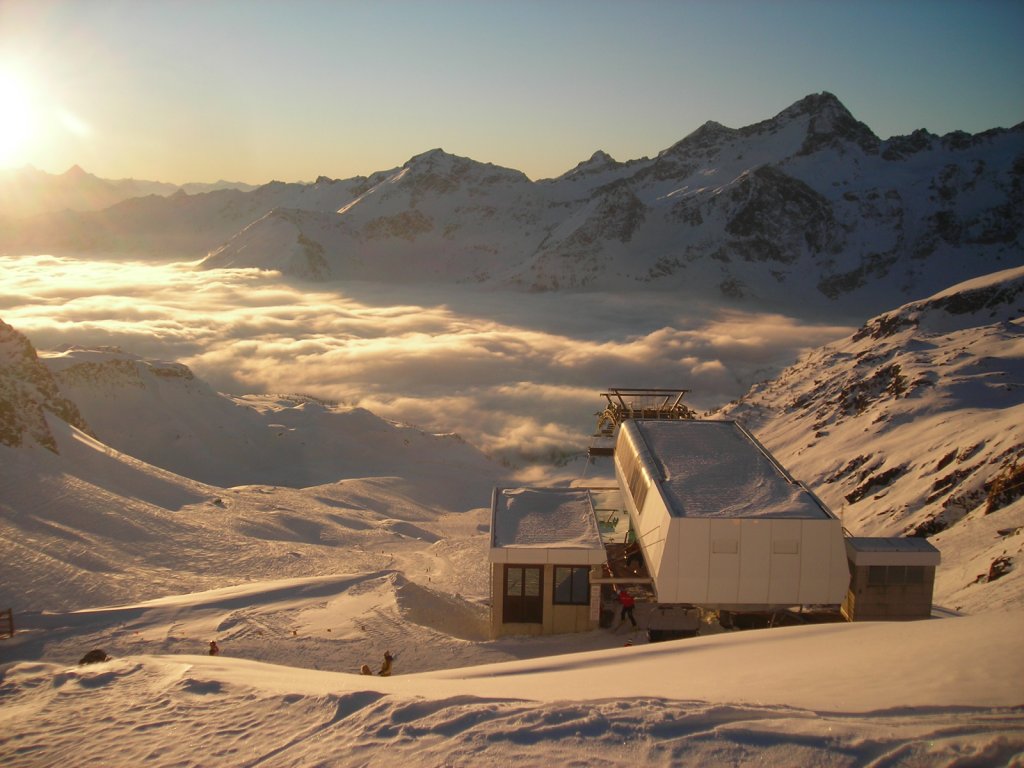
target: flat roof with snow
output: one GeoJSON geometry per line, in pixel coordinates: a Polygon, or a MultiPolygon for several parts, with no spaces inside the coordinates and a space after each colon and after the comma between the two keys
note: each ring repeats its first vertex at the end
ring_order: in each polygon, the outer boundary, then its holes
{"type": "Polygon", "coordinates": [[[857,566],[885,565],[935,566],[939,565],[941,557],[939,550],[925,539],[917,537],[847,537],[845,541],[848,557],[857,566]]]}
{"type": "Polygon", "coordinates": [[[635,420],[624,423],[623,428],[632,431],[644,445],[655,465],[655,474],[673,517],[698,518],[772,518],[829,519],[833,517],[816,497],[790,476],[759,442],[734,421],[689,420],[677,421],[635,420]]]}
{"type": "Polygon", "coordinates": [[[604,563],[606,556],[590,494],[587,489],[569,488],[496,488],[492,500],[491,544],[489,558],[491,562],[526,563],[556,563],[570,565],[586,565],[604,563]]]}

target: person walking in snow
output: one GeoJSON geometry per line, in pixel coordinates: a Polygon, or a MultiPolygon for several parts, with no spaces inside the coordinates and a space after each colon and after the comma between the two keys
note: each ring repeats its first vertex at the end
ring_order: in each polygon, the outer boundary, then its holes
{"type": "Polygon", "coordinates": [[[393,657],[388,650],[384,655],[384,659],[378,676],[391,676],[393,657]]]}
{"type": "Polygon", "coordinates": [[[219,647],[216,641],[211,641],[209,645],[209,656],[215,656],[219,655],[219,647]]]}
{"type": "Polygon", "coordinates": [[[637,628],[637,623],[634,616],[635,599],[623,587],[618,594],[618,600],[622,607],[620,615],[620,625],[624,622],[627,616],[631,622],[633,627],[637,628]]]}

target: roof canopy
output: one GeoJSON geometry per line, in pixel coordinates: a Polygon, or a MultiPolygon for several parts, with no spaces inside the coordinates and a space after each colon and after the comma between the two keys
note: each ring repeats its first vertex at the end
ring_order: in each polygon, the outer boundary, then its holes
{"type": "Polygon", "coordinates": [[[587,565],[605,562],[606,554],[599,530],[589,491],[585,489],[565,488],[496,488],[493,496],[490,558],[490,562],[529,563],[554,563],[570,565],[587,565]]]}
{"type": "Polygon", "coordinates": [[[887,565],[935,566],[940,564],[940,552],[928,540],[917,537],[849,537],[845,540],[848,557],[856,566],[887,565]]]}
{"type": "Polygon", "coordinates": [[[631,420],[621,426],[645,447],[654,465],[655,480],[660,486],[673,516],[697,518],[773,518],[828,519],[833,517],[817,498],[791,477],[749,433],[734,421],[688,420],[631,420]]]}

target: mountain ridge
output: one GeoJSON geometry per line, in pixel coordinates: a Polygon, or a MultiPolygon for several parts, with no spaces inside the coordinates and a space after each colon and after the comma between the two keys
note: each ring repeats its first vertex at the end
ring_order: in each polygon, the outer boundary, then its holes
{"type": "Polygon", "coordinates": [[[63,173],[51,174],[29,165],[0,172],[0,211],[3,215],[16,218],[47,214],[66,210],[83,212],[101,210],[127,199],[149,195],[168,197],[177,193],[196,194],[224,189],[255,190],[258,185],[220,180],[213,182],[192,182],[179,185],[166,182],[137,179],[109,179],[98,177],[76,164],[63,173]]]}
{"type": "Polygon", "coordinates": [[[980,602],[1011,605],[1024,597],[1024,437],[1024,266],[953,286],[870,319],[849,337],[813,351],[769,381],[755,385],[746,395],[716,412],[715,416],[738,419],[754,431],[779,460],[836,511],[855,535],[920,536],[929,538],[944,554],[939,574],[953,607],[969,610],[980,602]]]}
{"type": "Polygon", "coordinates": [[[806,96],[769,119],[739,129],[710,121],[652,158],[619,162],[600,150],[560,177],[531,182],[522,172],[431,149],[398,167],[347,180],[318,179],[313,185],[272,182],[248,193],[234,190],[129,200],[102,211],[54,214],[23,220],[0,221],[0,250],[13,253],[53,250],[124,252],[203,259],[204,268],[255,267],[309,280],[474,283],[525,291],[662,289],[772,306],[799,306],[876,312],[934,292],[944,286],[1024,262],[1024,127],[937,137],[923,130],[882,141],[830,92],[806,96]]]}

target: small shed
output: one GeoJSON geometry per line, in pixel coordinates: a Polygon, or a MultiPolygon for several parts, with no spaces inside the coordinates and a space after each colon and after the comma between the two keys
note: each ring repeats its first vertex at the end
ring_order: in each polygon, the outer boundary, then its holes
{"type": "Polygon", "coordinates": [[[791,477],[760,443],[735,421],[629,419],[620,425],[614,455],[616,473],[659,603],[681,603],[728,610],[754,610],[801,605],[841,605],[850,579],[841,523],[815,495],[791,477]]]}
{"type": "Polygon", "coordinates": [[[846,550],[852,575],[849,590],[842,606],[842,612],[849,621],[892,621],[926,619],[930,617],[936,568],[940,562],[940,552],[925,539],[914,537],[848,537],[846,541],[846,550]]]}
{"type": "Polygon", "coordinates": [[[600,614],[600,589],[590,583],[590,567],[605,563],[606,555],[589,490],[574,488],[499,488],[493,491],[489,560],[491,564],[491,638],[512,634],[536,635],[585,631],[597,628],[600,614]]]}

